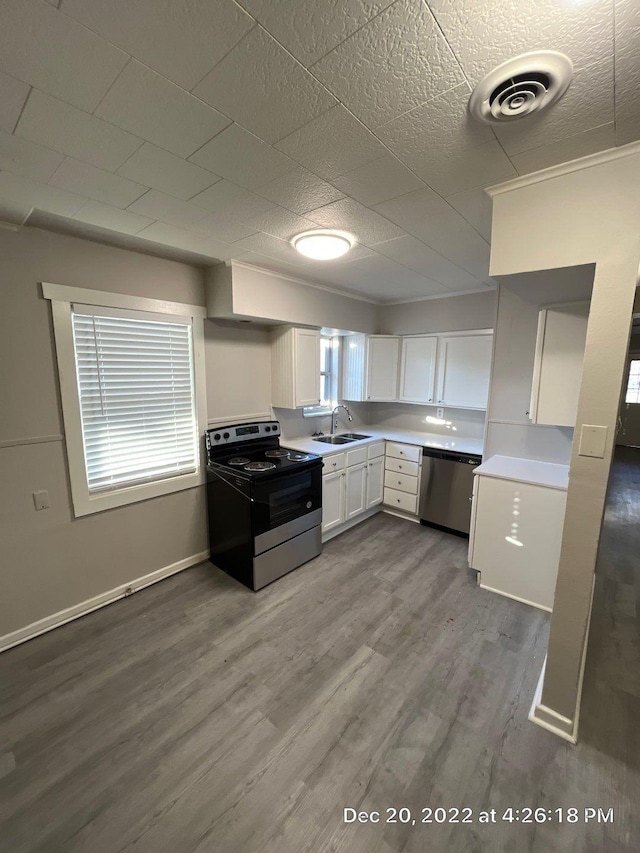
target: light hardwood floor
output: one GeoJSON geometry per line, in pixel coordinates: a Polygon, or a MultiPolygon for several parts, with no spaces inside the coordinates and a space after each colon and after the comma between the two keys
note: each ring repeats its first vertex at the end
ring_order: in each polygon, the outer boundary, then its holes
{"type": "MultiPolygon", "coordinates": [[[[253,594],[205,563],[4,654],[0,660],[3,697],[2,850],[56,853],[190,853],[327,853],[464,852],[630,851],[640,849],[637,692],[586,677],[584,740],[575,748],[528,722],[527,716],[547,645],[547,614],[479,589],[466,562],[466,541],[382,513],[330,542],[321,557],[259,593],[253,594]],[[615,807],[614,825],[497,824],[421,824],[422,808],[440,806],[479,810],[533,807],[615,807]],[[362,809],[411,808],[418,824],[344,825],[343,807],[362,809]],[[627,719],[633,704],[636,729],[627,719]]],[[[631,589],[606,595],[608,616],[594,620],[594,633],[619,625],[631,632],[631,589]]],[[[611,664],[611,649],[602,659],[591,647],[589,660],[603,667],[611,664]]],[[[618,664],[632,687],[638,680],[618,664]]]]}

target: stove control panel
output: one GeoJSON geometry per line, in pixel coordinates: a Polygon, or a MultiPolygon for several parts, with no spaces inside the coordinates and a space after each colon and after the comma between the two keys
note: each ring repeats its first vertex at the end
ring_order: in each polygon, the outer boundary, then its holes
{"type": "Polygon", "coordinates": [[[276,437],[280,435],[280,425],[278,421],[247,423],[227,425],[210,429],[205,432],[207,450],[229,444],[235,444],[248,441],[253,441],[269,437],[276,437]]]}

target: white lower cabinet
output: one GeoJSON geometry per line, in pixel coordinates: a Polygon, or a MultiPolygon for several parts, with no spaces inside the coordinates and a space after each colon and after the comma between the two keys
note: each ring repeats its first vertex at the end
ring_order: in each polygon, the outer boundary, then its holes
{"type": "Polygon", "coordinates": [[[366,509],[369,509],[383,502],[384,481],[384,456],[371,459],[368,463],[366,498],[366,509]]]}
{"type": "Polygon", "coordinates": [[[345,519],[345,472],[341,470],[323,476],[323,512],[322,516],[323,520],[322,527],[323,532],[327,532],[343,523],[345,519]]]}
{"type": "Polygon", "coordinates": [[[422,448],[418,446],[388,441],[386,445],[386,452],[384,482],[384,504],[390,508],[412,515],[416,515],[418,511],[418,499],[422,452],[422,448]]]}
{"type": "Polygon", "coordinates": [[[382,503],[384,483],[384,442],[377,442],[370,445],[359,446],[345,452],[329,455],[324,458],[323,491],[323,534],[331,532],[335,536],[335,531],[342,526],[350,526],[353,521],[367,511],[382,503]]]}
{"type": "Polygon", "coordinates": [[[346,468],[346,511],[345,509],[346,520],[349,520],[365,511],[366,505],[367,469],[367,463],[363,463],[346,468]]]}

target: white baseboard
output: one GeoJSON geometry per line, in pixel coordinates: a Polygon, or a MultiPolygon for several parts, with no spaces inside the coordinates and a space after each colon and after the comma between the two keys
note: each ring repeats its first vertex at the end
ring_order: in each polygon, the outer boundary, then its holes
{"type": "Polygon", "coordinates": [[[559,714],[541,703],[542,691],[546,666],[546,657],[545,657],[529,714],[528,719],[532,722],[573,744],[577,743],[577,734],[575,722],[572,720],[559,714]]]}
{"type": "Polygon", "coordinates": [[[364,521],[376,514],[380,511],[380,506],[378,505],[366,511],[349,521],[344,523],[337,527],[322,535],[322,542],[324,544],[332,539],[364,521]]]}
{"type": "Polygon", "coordinates": [[[127,582],[85,601],[51,615],[6,635],[0,637],[0,652],[22,643],[109,604],[123,597],[127,594],[138,591],[176,573],[193,566],[208,559],[209,551],[207,550],[183,559],[143,576],[127,582]]]}
{"type": "MultiPolygon", "coordinates": [[[[508,593],[504,591],[484,585],[481,581],[477,584],[483,589],[502,596],[528,605],[550,613],[552,612],[552,608],[540,604],[508,593]]],[[[481,580],[481,572],[476,569],[479,573],[479,576],[481,580]]]]}

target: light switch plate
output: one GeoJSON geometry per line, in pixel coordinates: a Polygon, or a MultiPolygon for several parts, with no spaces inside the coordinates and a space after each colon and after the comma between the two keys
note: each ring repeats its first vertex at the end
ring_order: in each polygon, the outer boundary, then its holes
{"type": "Polygon", "coordinates": [[[437,408],[437,418],[442,419],[444,418],[444,408],[437,408]]]}
{"type": "Polygon", "coordinates": [[[604,458],[608,431],[606,426],[583,424],[581,428],[579,448],[578,452],[580,456],[584,456],[598,458],[604,458]]]}
{"type": "Polygon", "coordinates": [[[50,504],[48,491],[38,491],[33,493],[34,506],[36,510],[42,510],[50,508],[50,504]]]}

